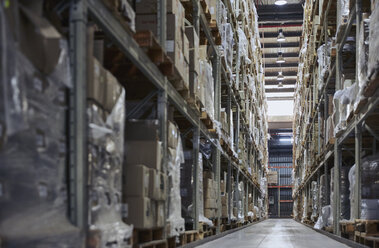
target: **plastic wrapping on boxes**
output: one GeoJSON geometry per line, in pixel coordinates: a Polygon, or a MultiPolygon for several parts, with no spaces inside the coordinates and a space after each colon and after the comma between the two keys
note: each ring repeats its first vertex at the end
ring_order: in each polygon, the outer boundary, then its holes
{"type": "Polygon", "coordinates": [[[331,226],[333,223],[333,216],[332,209],[331,205],[327,205],[327,206],[322,207],[321,215],[319,216],[317,221],[315,225],[314,224],[314,228],[318,229],[322,229],[324,227],[331,226]]]}
{"type": "Polygon", "coordinates": [[[312,213],[311,218],[312,220],[316,218],[317,218],[318,214],[318,185],[316,181],[312,181],[311,187],[312,203],[312,213]]]}
{"type": "Polygon", "coordinates": [[[198,201],[199,211],[199,222],[201,222],[205,223],[210,226],[213,226],[213,222],[204,216],[204,203],[203,199],[204,199],[203,180],[203,162],[202,155],[200,152],[198,156],[199,157],[198,162],[198,169],[199,187],[198,201]]]}
{"type": "Polygon", "coordinates": [[[69,222],[67,215],[68,210],[66,180],[67,153],[66,148],[66,116],[67,104],[65,95],[70,77],[67,57],[62,55],[68,52],[66,41],[61,41],[60,61],[56,66],[53,74],[42,75],[26,57],[15,49],[15,42],[12,37],[12,33],[7,25],[2,4],[0,8],[1,41],[0,52],[1,57],[0,106],[0,127],[1,131],[0,148],[0,207],[0,230],[2,242],[9,247],[74,247],[83,241],[78,229],[69,222]]]}
{"type": "Polygon", "coordinates": [[[221,26],[221,41],[222,51],[224,58],[226,66],[226,68],[230,73],[231,75],[233,63],[233,49],[234,43],[233,32],[232,27],[230,23],[226,23],[221,26]]]}
{"type": "Polygon", "coordinates": [[[168,210],[168,216],[167,221],[169,222],[170,228],[168,235],[170,236],[177,236],[185,230],[184,225],[184,220],[181,215],[181,206],[180,183],[180,166],[184,161],[184,157],[181,139],[179,135],[178,145],[175,153],[175,157],[169,157],[168,166],[169,185],[168,210]]]}
{"type": "Polygon", "coordinates": [[[90,170],[90,194],[89,205],[91,210],[90,221],[90,230],[99,233],[101,246],[103,247],[110,243],[116,244],[119,246],[127,245],[126,240],[131,237],[132,233],[133,227],[125,224],[122,220],[121,213],[121,187],[122,167],[124,152],[124,144],[123,139],[124,135],[125,115],[125,92],[123,89],[112,111],[104,123],[100,113],[94,104],[88,109],[89,129],[89,157],[88,155],[90,170]]]}
{"type": "Polygon", "coordinates": [[[248,41],[244,32],[241,28],[238,28],[238,33],[239,39],[238,48],[239,56],[244,58],[245,59],[245,63],[250,64],[251,64],[251,60],[248,57],[248,41]]]}
{"type": "Polygon", "coordinates": [[[379,52],[379,1],[376,1],[374,10],[372,12],[370,19],[370,26],[369,31],[370,29],[369,38],[369,48],[368,67],[368,76],[370,77],[374,72],[376,70],[379,68],[379,60],[377,55],[379,52]]]}
{"type": "MultiPolygon", "coordinates": [[[[346,122],[349,114],[352,109],[351,107],[354,103],[356,99],[357,94],[356,89],[356,85],[355,83],[350,86],[346,87],[345,89],[336,91],[333,99],[339,101],[339,119],[334,130],[334,135],[336,135],[340,130],[344,130],[346,127],[346,122]]],[[[333,108],[336,109],[336,107],[333,108]]]]}
{"type": "Polygon", "coordinates": [[[324,84],[324,79],[325,73],[329,70],[330,62],[330,56],[329,51],[330,53],[330,47],[329,42],[328,44],[324,44],[320,46],[317,50],[318,63],[319,67],[319,80],[318,89],[321,90],[324,84]]]}
{"type": "Polygon", "coordinates": [[[202,60],[200,61],[200,65],[201,83],[203,84],[204,88],[204,100],[205,110],[211,119],[214,119],[214,81],[212,73],[212,67],[210,63],[206,61],[202,60]]]}

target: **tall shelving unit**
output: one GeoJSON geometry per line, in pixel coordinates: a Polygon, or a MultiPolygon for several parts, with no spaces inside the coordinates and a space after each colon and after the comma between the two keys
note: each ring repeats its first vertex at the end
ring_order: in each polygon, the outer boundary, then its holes
{"type": "MultiPolygon", "coordinates": [[[[353,220],[361,218],[361,187],[362,157],[376,153],[377,135],[375,131],[379,125],[377,118],[377,112],[379,108],[379,97],[377,71],[361,79],[359,74],[360,56],[364,51],[360,46],[362,28],[364,28],[363,12],[370,12],[370,1],[357,0],[353,1],[340,1],[317,0],[313,3],[306,0],[306,5],[303,35],[303,43],[306,43],[307,51],[301,58],[304,66],[299,68],[302,72],[298,78],[297,106],[295,108],[297,114],[294,124],[294,134],[298,140],[294,148],[295,178],[300,178],[295,184],[293,196],[298,208],[293,210],[297,220],[303,219],[304,223],[315,224],[308,217],[304,218],[303,212],[308,212],[302,208],[312,195],[311,182],[317,182],[319,195],[322,186],[326,198],[323,206],[319,202],[317,208],[318,216],[322,215],[321,208],[326,205],[331,205],[333,213],[333,225],[331,229],[327,229],[337,235],[341,236],[341,227],[348,218],[343,210],[351,207],[345,202],[341,202],[341,185],[346,188],[346,171],[355,163],[356,169],[355,174],[354,195],[352,211],[353,220]],[[344,89],[342,78],[344,74],[346,78],[356,82],[356,91],[358,94],[360,84],[364,79],[368,85],[363,90],[363,97],[356,100],[357,107],[350,112],[346,118],[346,125],[330,137],[326,120],[333,117],[329,110],[333,101],[328,99],[336,92],[344,89]],[[324,77],[320,76],[316,50],[323,44],[329,43],[330,47],[330,63],[324,77]],[[344,16],[337,28],[335,17],[341,16],[342,2],[349,3],[349,16],[344,16]],[[356,49],[350,52],[346,46],[352,46],[356,49]],[[329,197],[332,190],[334,197],[329,197]],[[319,85],[320,77],[323,84],[319,85]],[[349,56],[354,59],[349,61],[349,56]],[[323,182],[319,179],[323,176],[323,182]],[[333,180],[333,186],[329,183],[333,180]]],[[[334,100],[335,116],[338,121],[341,114],[338,101],[334,100]]],[[[338,123],[334,123],[331,127],[335,129],[338,123]]]]}
{"type": "MultiPolygon", "coordinates": [[[[241,114],[242,109],[240,92],[233,87],[227,76],[226,70],[220,59],[220,52],[210,29],[200,2],[196,0],[190,1],[193,7],[192,20],[190,20],[198,35],[203,32],[210,46],[213,68],[215,103],[215,120],[220,122],[220,115],[221,105],[225,106],[228,115],[235,114],[235,143],[238,150],[238,140],[241,131],[250,141],[248,146],[249,156],[253,156],[254,164],[248,166],[256,173],[261,172],[254,178],[251,171],[243,170],[237,156],[226,152],[220,145],[219,137],[208,129],[200,119],[199,113],[192,109],[164,75],[158,69],[134,40],[131,33],[126,30],[101,0],[73,0],[70,5],[70,35],[69,39],[70,45],[71,60],[73,71],[73,86],[70,99],[70,188],[70,219],[85,233],[87,229],[88,217],[87,201],[88,197],[86,192],[88,177],[88,171],[86,161],[87,148],[86,103],[86,27],[90,20],[94,22],[144,76],[155,86],[158,93],[157,109],[160,126],[160,138],[164,151],[167,146],[167,118],[169,110],[174,108],[186,122],[190,123],[186,133],[192,136],[193,161],[198,161],[200,138],[212,143],[212,169],[216,176],[217,188],[220,189],[220,176],[223,171],[227,172],[227,189],[229,193],[229,202],[231,202],[232,178],[238,182],[243,180],[246,194],[253,193],[253,202],[256,206],[258,197],[266,199],[257,178],[265,177],[265,166],[267,159],[258,159],[259,148],[267,151],[267,147],[259,147],[252,142],[253,136],[248,130],[246,121],[241,114]]],[[[161,44],[165,44],[166,37],[166,1],[158,0],[159,20],[158,40],[161,44]]],[[[199,188],[199,177],[195,176],[193,187],[193,229],[197,230],[199,226],[198,214],[199,210],[198,198],[199,188]]],[[[231,12],[230,1],[224,0],[223,4],[227,6],[229,17],[233,18],[231,12]]],[[[217,233],[220,233],[220,211],[217,218],[217,233]]],[[[198,175],[197,166],[193,165],[193,176],[198,175]]],[[[236,29],[233,25],[234,40],[238,40],[236,29]]],[[[166,164],[167,158],[165,153],[162,164],[166,164]]],[[[229,221],[233,210],[229,208],[229,221]]],[[[218,203],[220,204],[220,192],[218,192],[218,203]]],[[[256,84],[263,85],[263,81],[256,84]]],[[[239,76],[237,71],[237,81],[239,76]]]]}

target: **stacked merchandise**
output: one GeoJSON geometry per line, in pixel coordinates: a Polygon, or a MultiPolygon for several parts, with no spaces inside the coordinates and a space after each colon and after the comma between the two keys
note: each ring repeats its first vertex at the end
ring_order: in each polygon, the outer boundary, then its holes
{"type": "Polygon", "coordinates": [[[199,48],[200,70],[199,78],[200,97],[200,101],[204,107],[201,111],[205,111],[212,120],[214,120],[214,80],[212,72],[212,65],[208,58],[207,51],[207,45],[201,45],[199,48]]]}
{"type": "Polygon", "coordinates": [[[278,171],[272,171],[270,170],[267,175],[267,179],[268,185],[277,185],[278,183],[278,171]]]}
{"type": "Polygon", "coordinates": [[[216,186],[217,186],[215,179],[214,181],[214,176],[212,172],[205,172],[204,175],[204,216],[207,218],[212,219],[216,218],[218,213],[217,194],[217,190],[216,186]]]}
{"type": "Polygon", "coordinates": [[[221,201],[221,218],[228,218],[229,214],[229,197],[228,199],[229,194],[226,191],[227,174],[225,172],[224,174],[224,179],[222,180],[220,180],[221,201]]]}
{"type": "Polygon", "coordinates": [[[0,37],[0,54],[2,62],[0,72],[1,79],[0,86],[0,194],[0,231],[3,244],[12,247],[73,247],[84,243],[79,230],[70,223],[68,218],[67,167],[68,161],[66,123],[66,112],[68,108],[67,93],[71,86],[67,43],[56,30],[41,14],[42,10],[30,9],[22,5],[17,6],[11,2],[5,10],[2,3],[0,7],[0,23],[2,30],[0,37]],[[11,24],[18,24],[17,28],[11,24]],[[20,40],[13,38],[18,36],[20,40]]]}
{"type": "Polygon", "coordinates": [[[369,22],[370,23],[369,32],[369,51],[367,69],[367,75],[370,80],[375,74],[375,71],[377,71],[379,67],[379,60],[376,54],[378,54],[379,48],[379,2],[376,0],[373,4],[374,9],[371,14],[369,22]]]}
{"type": "Polygon", "coordinates": [[[312,181],[311,186],[312,207],[312,211],[311,220],[314,221],[317,219],[318,215],[318,209],[319,207],[318,202],[319,204],[318,197],[318,185],[316,181],[312,181]]]}
{"type": "Polygon", "coordinates": [[[179,132],[177,128],[174,124],[170,122],[168,129],[168,192],[168,202],[167,200],[168,207],[167,211],[168,211],[167,217],[168,229],[167,229],[169,237],[173,236],[177,236],[186,230],[184,226],[185,222],[181,215],[182,211],[182,204],[180,190],[180,176],[181,164],[184,163],[184,156],[182,142],[179,132]]]}
{"type": "Polygon", "coordinates": [[[324,207],[327,203],[326,194],[325,177],[325,175],[321,175],[320,178],[320,185],[319,189],[320,187],[319,194],[319,204],[320,208],[324,207]]]}
{"type": "Polygon", "coordinates": [[[350,209],[349,190],[349,179],[348,181],[349,168],[345,166],[343,166],[342,168],[341,166],[340,177],[340,195],[341,215],[341,219],[349,219],[350,217],[350,209]]]}
{"type": "MultiPolygon", "coordinates": [[[[185,19],[185,12],[183,6],[179,0],[167,0],[167,17],[166,15],[167,28],[165,50],[175,66],[176,74],[179,75],[180,80],[175,80],[175,88],[178,90],[189,90],[189,65],[190,61],[189,56],[190,56],[189,49],[189,39],[187,38],[184,21],[185,19]]],[[[137,32],[151,30],[156,37],[158,37],[158,16],[157,12],[158,2],[157,0],[146,0],[144,1],[136,1],[136,28],[137,32]]]]}
{"type": "Polygon", "coordinates": [[[158,120],[129,120],[125,126],[125,156],[123,184],[123,200],[125,212],[123,217],[126,223],[133,224],[135,228],[144,228],[163,227],[165,223],[165,206],[167,187],[167,177],[163,172],[161,161],[162,157],[161,152],[161,144],[158,133],[158,120]]]}
{"type": "Polygon", "coordinates": [[[245,192],[244,183],[241,181],[242,182],[238,183],[238,192],[237,205],[236,205],[238,210],[237,217],[239,221],[244,222],[245,218],[245,205],[246,207],[245,201],[247,200],[245,196],[245,192]]]}
{"type": "MultiPolygon", "coordinates": [[[[377,179],[379,178],[379,157],[377,156],[366,157],[362,162],[361,185],[361,209],[360,218],[370,220],[379,220],[379,184],[377,179]]],[[[352,210],[351,213],[351,219],[353,219],[354,215],[353,211],[355,202],[354,201],[354,195],[355,175],[356,167],[355,165],[349,170],[350,194],[350,205],[352,210]]]]}

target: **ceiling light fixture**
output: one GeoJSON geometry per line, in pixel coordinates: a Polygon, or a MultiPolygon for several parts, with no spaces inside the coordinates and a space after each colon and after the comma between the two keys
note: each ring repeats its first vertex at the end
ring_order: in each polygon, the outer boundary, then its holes
{"type": "Polygon", "coordinates": [[[285,41],[285,37],[283,33],[283,30],[281,29],[279,29],[279,33],[277,39],[278,42],[284,42],[285,41]]]}
{"type": "Polygon", "coordinates": [[[275,3],[275,5],[279,5],[279,6],[287,4],[287,1],[285,0],[276,0],[275,3]]]}
{"type": "Polygon", "coordinates": [[[282,52],[278,52],[278,57],[276,61],[276,63],[285,63],[285,59],[283,57],[282,52]]]}
{"type": "Polygon", "coordinates": [[[280,81],[280,80],[284,80],[284,76],[282,75],[282,71],[279,71],[278,73],[277,80],[280,81]]]}
{"type": "Polygon", "coordinates": [[[278,85],[278,88],[282,88],[283,86],[283,84],[281,80],[278,85]]]}

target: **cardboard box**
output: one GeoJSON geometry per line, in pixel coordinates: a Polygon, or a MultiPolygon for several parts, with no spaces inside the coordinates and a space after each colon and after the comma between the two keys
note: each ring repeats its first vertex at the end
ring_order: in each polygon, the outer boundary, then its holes
{"type": "MultiPolygon", "coordinates": [[[[180,15],[172,14],[168,14],[166,17],[167,24],[166,43],[166,50],[168,53],[167,43],[171,44],[170,42],[178,43],[178,48],[182,49],[183,42],[182,39],[183,39],[181,31],[184,26],[184,21],[180,19],[180,15]]],[[[156,14],[148,14],[144,15],[136,15],[136,31],[144,31],[149,30],[153,33],[155,37],[158,37],[158,20],[156,14]]],[[[168,47],[173,47],[172,45],[168,47]]]]}
{"type": "Polygon", "coordinates": [[[269,171],[267,177],[267,181],[269,185],[276,184],[278,184],[278,172],[276,171],[269,171]]]}
{"type": "MultiPolygon", "coordinates": [[[[157,14],[158,2],[157,0],[136,0],[135,5],[137,14],[157,14]]],[[[166,0],[166,9],[167,13],[175,13],[179,10],[180,12],[179,6],[177,6],[181,3],[177,0],[166,0]]]]}
{"type": "Polygon", "coordinates": [[[130,120],[125,122],[125,140],[128,141],[155,141],[159,140],[159,124],[158,120],[130,120]]]}
{"type": "Polygon", "coordinates": [[[214,199],[204,199],[204,208],[211,209],[216,209],[217,207],[216,200],[214,199]]]}
{"type": "Polygon", "coordinates": [[[226,194],[221,196],[221,203],[223,206],[228,204],[228,193],[226,193],[226,194]]]}
{"type": "Polygon", "coordinates": [[[189,74],[188,65],[184,58],[184,55],[180,46],[178,43],[172,40],[167,40],[166,43],[166,48],[167,54],[172,60],[176,69],[182,80],[175,84],[178,84],[174,87],[178,90],[188,90],[189,88],[189,74]]]}
{"type": "Polygon", "coordinates": [[[204,215],[206,218],[210,218],[210,219],[215,217],[216,216],[215,211],[215,209],[204,209],[204,215]]]}
{"type": "Polygon", "coordinates": [[[221,209],[221,217],[223,218],[227,218],[228,216],[228,209],[229,209],[227,205],[223,205],[221,209]]]}
{"type": "Polygon", "coordinates": [[[128,165],[138,164],[142,164],[148,167],[156,170],[161,171],[161,145],[159,141],[127,141],[125,144],[125,163],[128,165]]]}
{"type": "Polygon", "coordinates": [[[214,199],[218,198],[216,196],[216,190],[213,188],[205,188],[204,191],[204,198],[207,199],[214,199]]]}
{"type": "Polygon", "coordinates": [[[25,7],[19,4],[20,10],[19,20],[20,36],[19,38],[21,51],[32,63],[38,70],[45,74],[49,74],[53,71],[57,64],[61,53],[60,43],[61,37],[60,33],[52,26],[48,20],[37,14],[25,7]]]}
{"type": "Polygon", "coordinates": [[[164,202],[157,202],[156,207],[156,227],[164,227],[165,225],[165,214],[164,216],[165,211],[165,207],[164,202]]]}
{"type": "Polygon", "coordinates": [[[224,180],[220,180],[220,189],[221,195],[223,195],[227,194],[226,191],[226,182],[224,180]]]}
{"type": "Polygon", "coordinates": [[[183,34],[183,52],[185,61],[188,65],[190,63],[189,52],[189,41],[186,35],[185,34],[184,32],[183,34]]]}
{"type": "Polygon", "coordinates": [[[150,169],[143,165],[138,164],[136,165],[129,165],[124,167],[123,176],[124,180],[123,181],[123,193],[128,197],[132,196],[135,197],[148,197],[149,195],[149,187],[150,173],[149,171],[150,169]]]}
{"type": "Polygon", "coordinates": [[[198,74],[197,75],[200,73],[199,54],[199,39],[193,26],[187,26],[185,29],[185,34],[188,39],[189,43],[189,65],[190,71],[194,71],[198,74]]]}
{"type": "Polygon", "coordinates": [[[165,201],[167,199],[168,181],[168,176],[161,172],[158,172],[159,186],[159,196],[158,200],[165,201]]]}
{"type": "Polygon", "coordinates": [[[178,141],[179,135],[178,130],[176,126],[173,122],[169,121],[168,122],[168,128],[167,126],[168,134],[168,138],[167,136],[168,142],[168,147],[176,149],[178,145],[178,141]]]}
{"type": "Polygon", "coordinates": [[[149,198],[153,200],[159,200],[160,191],[159,186],[160,188],[160,181],[158,176],[158,172],[154,169],[150,169],[149,172],[149,198]]]}
{"type": "Polygon", "coordinates": [[[87,98],[94,101],[102,107],[105,101],[105,96],[104,94],[106,85],[105,80],[106,71],[97,59],[91,56],[90,60],[92,61],[92,66],[89,66],[88,80],[87,87],[87,98]]]}
{"type": "Polygon", "coordinates": [[[105,75],[106,73],[106,81],[105,100],[104,109],[110,113],[111,113],[121,94],[122,90],[122,88],[118,81],[113,75],[113,74],[106,70],[105,75]]]}
{"type": "Polygon", "coordinates": [[[175,164],[176,156],[176,149],[168,147],[168,160],[173,163],[175,164]]]}
{"type": "Polygon", "coordinates": [[[334,108],[333,99],[334,96],[332,95],[328,95],[328,114],[329,116],[333,115],[334,108]]]}
{"type": "Polygon", "coordinates": [[[153,212],[151,208],[151,202],[149,198],[145,197],[128,197],[126,200],[125,208],[127,208],[127,217],[124,218],[125,223],[134,225],[134,228],[152,228],[153,226],[154,221],[153,216],[153,212]]]}
{"type": "Polygon", "coordinates": [[[208,59],[207,49],[207,45],[199,45],[199,60],[202,60],[207,61],[208,59]]]}

